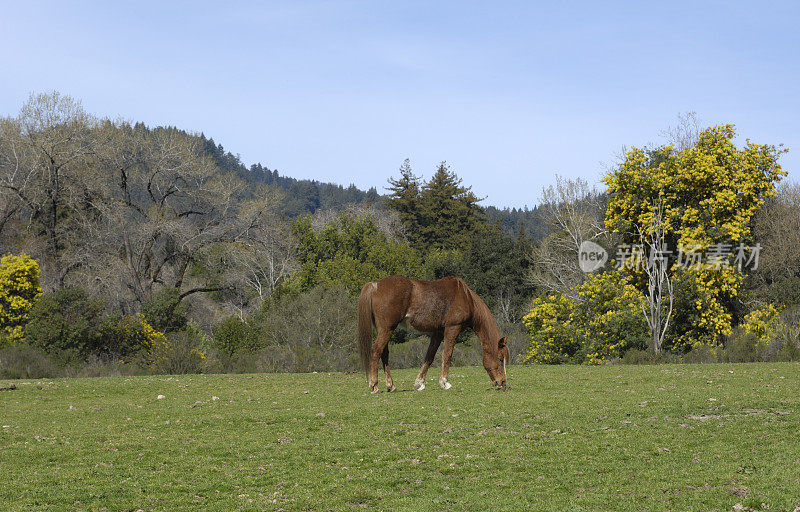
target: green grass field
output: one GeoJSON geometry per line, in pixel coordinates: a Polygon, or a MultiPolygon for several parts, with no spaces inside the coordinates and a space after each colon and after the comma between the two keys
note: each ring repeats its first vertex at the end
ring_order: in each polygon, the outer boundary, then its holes
{"type": "Polygon", "coordinates": [[[437,387],[438,369],[431,370],[426,391],[411,391],[415,371],[395,371],[398,393],[370,396],[361,375],[325,374],[263,375],[208,375],[16,381],[17,390],[0,392],[0,510],[360,510],[657,510],[730,511],[737,504],[757,510],[794,510],[800,502],[800,365],[789,364],[515,367],[510,370],[512,388],[506,392],[491,391],[483,368],[455,368],[450,372],[454,389],[444,392],[437,387]]]}

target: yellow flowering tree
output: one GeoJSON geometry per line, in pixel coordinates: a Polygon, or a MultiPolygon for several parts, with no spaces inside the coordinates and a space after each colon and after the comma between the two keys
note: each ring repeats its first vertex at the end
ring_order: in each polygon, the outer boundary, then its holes
{"type": "Polygon", "coordinates": [[[580,325],[580,318],[576,313],[577,308],[576,303],[561,293],[553,293],[546,296],[535,298],[531,312],[522,319],[528,331],[530,343],[529,350],[524,360],[525,363],[534,363],[555,364],[569,362],[578,352],[582,346],[582,338],[583,330],[580,325]]]}
{"type": "Polygon", "coordinates": [[[769,304],[762,308],[754,310],[744,317],[742,327],[746,333],[753,335],[757,339],[759,344],[767,343],[772,340],[780,320],[780,309],[773,304],[769,304]]]}
{"type": "Polygon", "coordinates": [[[591,364],[601,364],[609,359],[621,358],[625,351],[632,348],[646,349],[649,332],[641,309],[643,294],[633,285],[632,278],[626,271],[617,270],[594,275],[576,288],[582,300],[581,308],[583,317],[586,361],[591,364]]]}
{"type": "Polygon", "coordinates": [[[653,150],[634,148],[627,154],[624,162],[604,178],[610,198],[606,213],[606,227],[623,232],[634,226],[649,226],[653,212],[653,200],[663,197],[665,220],[680,244],[704,246],[718,242],[737,242],[746,240],[749,233],[749,221],[766,199],[775,195],[775,186],[786,174],[778,163],[778,158],[785,150],[769,145],[754,144],[748,141],[743,149],[738,149],[733,142],[736,133],[733,125],[721,125],[704,130],[693,147],[678,151],[669,146],[653,150]]]}
{"type": "Polygon", "coordinates": [[[28,322],[31,308],[41,294],[41,288],[39,280],[39,265],[35,260],[26,254],[16,255],[9,254],[0,258],[0,346],[4,343],[19,343],[23,338],[24,325],[28,322]]]}
{"type": "Polygon", "coordinates": [[[701,265],[696,268],[673,268],[673,277],[675,282],[676,296],[675,312],[673,326],[670,330],[672,335],[664,347],[683,353],[699,346],[718,346],[720,340],[732,333],[733,316],[729,306],[730,302],[737,297],[744,276],[730,267],[715,268],[709,265],[701,265]]]}
{"type": "MultiPolygon", "coordinates": [[[[776,194],[776,185],[786,173],[777,162],[784,150],[771,145],[756,144],[749,141],[740,149],[732,142],[737,134],[733,125],[720,125],[702,131],[694,145],[681,150],[668,146],[655,149],[633,148],[620,166],[604,178],[610,198],[606,213],[606,227],[621,233],[634,233],[652,224],[653,204],[657,201],[663,204],[663,220],[668,248],[674,251],[680,248],[702,254],[712,247],[733,249],[736,244],[750,241],[750,220],[766,199],[776,194]]],[[[673,347],[685,350],[696,344],[718,344],[724,336],[731,333],[732,317],[729,306],[737,297],[742,278],[730,265],[730,257],[717,262],[701,262],[679,272],[677,258],[670,273],[683,282],[675,288],[693,299],[693,311],[678,312],[671,329],[673,347]]],[[[627,240],[636,243],[635,237],[629,235],[627,240]]]]}
{"type": "Polygon", "coordinates": [[[646,348],[648,330],[641,312],[642,295],[632,283],[632,277],[623,271],[618,270],[594,275],[576,288],[579,301],[574,301],[562,294],[556,293],[535,299],[530,313],[524,317],[523,322],[528,330],[530,346],[524,362],[548,364],[570,362],[585,362],[591,364],[600,364],[610,359],[622,357],[625,351],[632,348],[646,348]]]}

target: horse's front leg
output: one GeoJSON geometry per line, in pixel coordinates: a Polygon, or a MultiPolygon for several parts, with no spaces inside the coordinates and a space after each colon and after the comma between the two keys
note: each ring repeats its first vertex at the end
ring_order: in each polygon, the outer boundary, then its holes
{"type": "Polygon", "coordinates": [[[414,387],[417,391],[421,391],[425,389],[424,381],[428,370],[434,359],[439,346],[442,340],[442,333],[435,333],[430,336],[430,343],[426,353],[425,360],[419,374],[414,383],[414,387]]]}
{"type": "Polygon", "coordinates": [[[387,348],[389,340],[391,337],[392,331],[387,329],[378,329],[378,335],[373,345],[370,363],[369,383],[370,391],[374,394],[379,392],[378,385],[378,362],[381,358],[384,350],[387,348]]]}
{"type": "Polygon", "coordinates": [[[444,345],[442,357],[442,368],[439,383],[441,388],[447,390],[453,387],[448,380],[449,368],[456,339],[461,329],[459,325],[455,326],[450,326],[445,329],[444,336],[444,345]]]}

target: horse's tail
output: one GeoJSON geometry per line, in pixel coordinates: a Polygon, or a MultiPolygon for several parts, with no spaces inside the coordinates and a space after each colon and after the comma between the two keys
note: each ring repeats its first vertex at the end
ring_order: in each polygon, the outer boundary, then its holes
{"type": "Polygon", "coordinates": [[[365,372],[368,373],[371,359],[373,315],[372,312],[372,296],[377,288],[377,283],[373,282],[368,282],[362,289],[360,293],[358,307],[358,331],[360,358],[365,372]]]}

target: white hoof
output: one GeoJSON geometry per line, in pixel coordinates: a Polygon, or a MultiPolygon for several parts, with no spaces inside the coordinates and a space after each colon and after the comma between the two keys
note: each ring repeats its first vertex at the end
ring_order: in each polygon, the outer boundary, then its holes
{"type": "Polygon", "coordinates": [[[452,388],[452,386],[445,378],[441,378],[440,377],[439,382],[440,387],[444,390],[448,390],[452,388]]]}
{"type": "Polygon", "coordinates": [[[416,379],[414,383],[414,389],[417,391],[423,391],[425,388],[424,380],[422,380],[416,379]]]}

